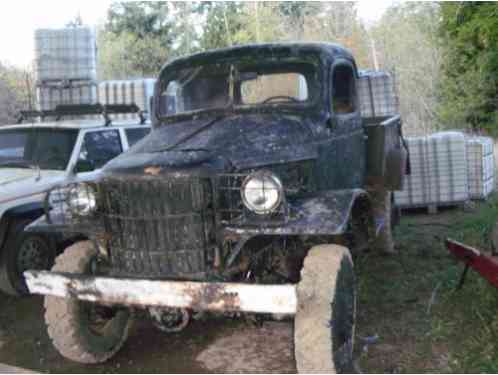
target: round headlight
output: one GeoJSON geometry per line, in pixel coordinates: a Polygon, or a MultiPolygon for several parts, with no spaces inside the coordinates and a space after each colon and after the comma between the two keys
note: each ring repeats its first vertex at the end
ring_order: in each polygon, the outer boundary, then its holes
{"type": "Polygon", "coordinates": [[[67,204],[70,210],[73,214],[81,216],[85,216],[89,215],[95,211],[97,207],[97,198],[95,189],[90,185],[85,183],[81,183],[72,186],[68,189],[67,194],[67,204]]]}
{"type": "Polygon", "coordinates": [[[242,199],[247,208],[251,211],[258,214],[267,214],[271,213],[277,209],[282,201],[283,193],[282,185],[277,176],[268,171],[258,171],[247,176],[242,185],[241,191],[242,199]]]}

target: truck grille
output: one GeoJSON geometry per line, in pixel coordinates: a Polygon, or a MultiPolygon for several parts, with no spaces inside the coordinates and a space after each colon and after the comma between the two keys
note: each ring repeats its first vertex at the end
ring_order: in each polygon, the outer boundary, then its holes
{"type": "Polygon", "coordinates": [[[206,268],[206,247],[209,240],[209,226],[212,220],[209,204],[211,200],[211,190],[209,181],[198,178],[178,178],[148,177],[120,179],[115,178],[102,181],[98,189],[101,193],[104,224],[110,240],[110,250],[113,274],[118,276],[155,278],[164,277],[200,277],[206,268]]]}

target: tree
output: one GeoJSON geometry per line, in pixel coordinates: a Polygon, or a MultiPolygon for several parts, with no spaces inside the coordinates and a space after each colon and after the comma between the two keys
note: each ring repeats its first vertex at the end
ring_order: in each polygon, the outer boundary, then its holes
{"type": "Polygon", "coordinates": [[[286,32],[291,36],[291,39],[297,40],[301,40],[303,36],[306,22],[312,17],[317,15],[321,11],[323,4],[316,2],[288,1],[290,2],[281,2],[278,4],[280,13],[285,19],[287,26],[286,32]]]}
{"type": "Polygon", "coordinates": [[[227,47],[235,44],[234,35],[240,32],[244,28],[243,23],[242,9],[244,5],[240,2],[223,2],[210,1],[204,2],[200,5],[199,12],[205,19],[203,23],[203,30],[200,39],[200,45],[201,49],[206,50],[227,47]]]}
{"type": "Polygon", "coordinates": [[[15,123],[20,110],[27,109],[34,109],[34,93],[33,76],[32,72],[8,66],[2,65],[0,62],[0,125],[15,123]]]}
{"type": "Polygon", "coordinates": [[[380,69],[391,72],[394,76],[399,98],[400,108],[408,134],[423,134],[431,132],[440,126],[440,117],[437,111],[439,101],[441,73],[440,69],[442,60],[438,34],[439,7],[437,3],[408,2],[395,5],[388,9],[378,23],[371,28],[370,33],[372,40],[372,53],[376,53],[380,69]]]}
{"type": "Polygon", "coordinates": [[[471,127],[475,130],[486,129],[494,134],[498,134],[498,103],[497,99],[498,89],[498,4],[488,2],[450,2],[441,4],[441,13],[440,34],[443,40],[444,52],[442,70],[444,78],[442,84],[442,101],[439,109],[441,116],[447,125],[463,127],[471,127]]]}
{"type": "Polygon", "coordinates": [[[174,24],[170,16],[170,5],[166,2],[113,2],[109,8],[107,22],[99,33],[98,41],[99,49],[99,79],[124,79],[133,77],[156,76],[162,66],[172,54],[172,46],[174,42],[174,24]]]}
{"type": "Polygon", "coordinates": [[[187,55],[199,51],[200,45],[198,31],[195,26],[199,24],[199,18],[202,13],[202,5],[195,2],[172,2],[171,5],[175,20],[172,29],[172,34],[174,37],[174,46],[172,52],[171,50],[172,55],[177,56],[187,55]]]}
{"type": "Polygon", "coordinates": [[[154,1],[135,1],[129,2],[119,1],[111,3],[107,16],[106,31],[119,35],[123,33],[128,33],[137,37],[137,38],[156,37],[161,39],[165,47],[169,46],[172,42],[171,33],[173,25],[169,16],[170,11],[168,2],[154,1]]]}
{"type": "Polygon", "coordinates": [[[162,46],[159,39],[148,36],[138,39],[135,35],[128,33],[115,34],[110,32],[100,32],[98,38],[99,51],[98,60],[98,71],[100,80],[115,79],[126,79],[151,76],[152,77],[156,76],[162,66],[169,58],[169,51],[162,46]]]}

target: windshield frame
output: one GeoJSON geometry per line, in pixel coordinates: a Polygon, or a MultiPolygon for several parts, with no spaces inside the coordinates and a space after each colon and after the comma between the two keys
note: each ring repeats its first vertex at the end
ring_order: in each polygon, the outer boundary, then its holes
{"type": "Polygon", "coordinates": [[[0,168],[12,168],[17,162],[20,165],[30,165],[38,168],[41,170],[51,170],[63,172],[68,170],[69,167],[74,154],[74,151],[77,146],[79,134],[79,130],[75,129],[56,127],[50,127],[24,126],[22,127],[10,127],[3,129],[0,126],[0,137],[5,133],[26,133],[27,135],[23,147],[23,155],[20,157],[0,157],[0,168]],[[63,168],[55,168],[40,164],[40,158],[37,151],[40,140],[36,138],[39,133],[49,134],[52,136],[56,136],[60,133],[66,133],[68,138],[68,145],[72,149],[68,153],[63,155],[65,162],[63,168]],[[27,159],[25,153],[29,143],[33,145],[33,141],[36,145],[32,151],[35,160],[27,159]],[[12,166],[6,167],[2,167],[2,162],[12,162],[12,166]]]}
{"type": "MultiPolygon", "coordinates": [[[[217,115],[227,115],[236,112],[273,112],[276,110],[283,112],[300,112],[304,109],[309,109],[316,108],[324,98],[325,88],[324,63],[318,54],[312,53],[306,55],[292,56],[294,55],[264,56],[258,56],[257,65],[266,66],[272,66],[275,70],[280,64],[283,69],[287,66],[310,64],[314,67],[314,90],[308,89],[309,96],[306,100],[298,102],[250,103],[236,104],[230,101],[226,107],[215,107],[199,109],[167,115],[161,113],[160,106],[160,98],[167,88],[167,85],[177,77],[180,70],[188,68],[193,69],[197,67],[209,65],[224,64],[235,67],[237,71],[247,71],[251,64],[255,65],[255,58],[249,56],[225,59],[214,59],[211,61],[194,61],[192,62],[187,59],[181,64],[174,64],[164,70],[160,76],[156,85],[154,99],[154,117],[158,120],[165,123],[170,123],[187,119],[199,117],[206,114],[217,115]]],[[[233,99],[233,86],[232,90],[229,94],[233,99]]],[[[292,69],[288,73],[293,73],[292,69]]]]}

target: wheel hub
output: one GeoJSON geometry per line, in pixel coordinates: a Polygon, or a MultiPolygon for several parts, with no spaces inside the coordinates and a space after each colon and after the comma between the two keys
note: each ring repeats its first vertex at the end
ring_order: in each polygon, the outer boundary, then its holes
{"type": "Polygon", "coordinates": [[[26,239],[21,245],[18,252],[17,263],[17,267],[19,272],[21,273],[27,270],[42,270],[48,268],[49,264],[48,250],[46,244],[40,239],[35,237],[31,237],[26,239]]]}

